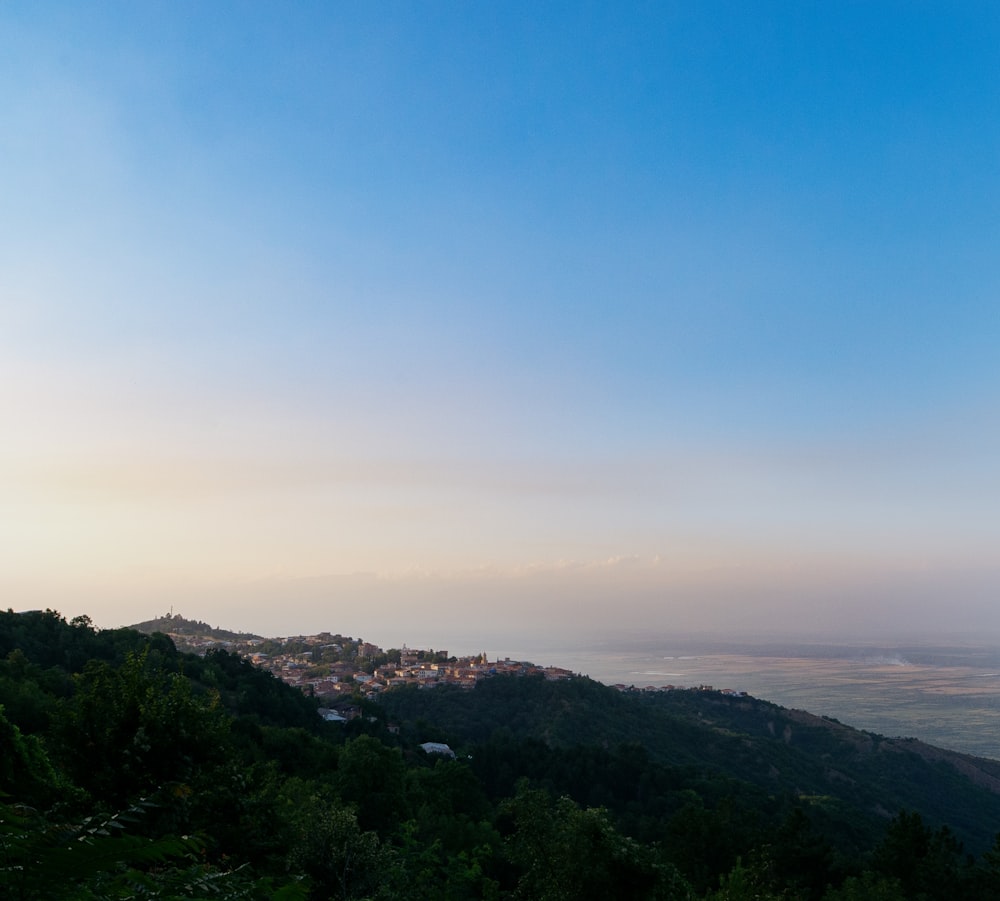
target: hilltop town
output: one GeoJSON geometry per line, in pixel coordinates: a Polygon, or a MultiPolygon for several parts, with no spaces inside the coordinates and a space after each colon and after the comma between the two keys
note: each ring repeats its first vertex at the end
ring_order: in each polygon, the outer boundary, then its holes
{"type": "Polygon", "coordinates": [[[409,685],[429,687],[445,684],[471,688],[480,680],[501,674],[518,675],[540,675],[549,680],[567,679],[574,674],[571,670],[554,666],[541,666],[508,658],[489,660],[485,652],[472,656],[454,657],[444,650],[400,648],[383,649],[361,639],[323,631],[315,635],[272,638],[214,628],[200,622],[185,619],[178,614],[168,614],[157,619],[137,624],[133,628],[146,633],[162,632],[172,639],[179,650],[203,654],[213,648],[223,648],[247,658],[287,683],[330,703],[359,694],[372,701],[384,690],[409,685]]]}
{"type": "MultiPolygon", "coordinates": [[[[224,649],[246,658],[290,685],[321,701],[320,715],[333,722],[357,715],[358,709],[350,703],[354,699],[376,700],[386,690],[412,685],[425,689],[447,684],[471,690],[481,680],[501,675],[540,676],[549,681],[565,680],[575,675],[571,669],[499,657],[491,661],[485,652],[471,656],[456,657],[441,649],[383,648],[363,640],[329,632],[288,637],[268,638],[247,633],[236,633],[171,613],[131,627],[147,634],[158,632],[168,635],[180,651],[203,654],[214,648],[224,649]]],[[[624,692],[653,692],[678,690],[717,691],[711,684],[688,687],[671,685],[641,686],[617,684],[611,687],[624,692]]],[[[744,697],[746,692],[725,688],[719,694],[744,697]]]]}

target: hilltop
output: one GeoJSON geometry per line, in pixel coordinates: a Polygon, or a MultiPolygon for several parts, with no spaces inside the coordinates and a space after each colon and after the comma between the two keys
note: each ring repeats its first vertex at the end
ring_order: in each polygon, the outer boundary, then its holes
{"type": "Polygon", "coordinates": [[[381,648],[362,639],[326,631],[311,635],[269,638],[217,629],[173,615],[138,624],[130,628],[149,635],[160,633],[170,636],[179,650],[203,654],[214,648],[223,648],[241,655],[285,682],[311,695],[332,700],[357,692],[369,700],[375,700],[382,691],[411,684],[431,685],[455,685],[471,689],[480,680],[500,673],[541,674],[554,679],[568,678],[573,672],[556,666],[538,666],[529,662],[506,659],[489,661],[485,654],[456,657],[441,649],[381,648]]]}
{"type": "Polygon", "coordinates": [[[197,620],[189,620],[178,614],[168,613],[159,617],[132,625],[130,628],[147,635],[161,633],[169,636],[180,650],[190,650],[194,651],[210,647],[257,642],[262,641],[262,637],[251,633],[235,632],[212,626],[197,620]]]}

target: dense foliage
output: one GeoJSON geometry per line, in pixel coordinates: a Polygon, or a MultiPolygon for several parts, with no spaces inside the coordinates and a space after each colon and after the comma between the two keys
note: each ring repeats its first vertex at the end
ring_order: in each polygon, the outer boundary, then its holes
{"type": "MultiPolygon", "coordinates": [[[[95,631],[85,617],[69,622],[51,611],[0,614],[0,897],[19,899],[187,898],[412,899],[797,899],[815,901],[1000,898],[1000,848],[988,840],[1000,822],[1000,797],[961,774],[949,759],[750,699],[700,692],[625,695],[583,678],[554,683],[534,678],[497,677],[469,691],[446,688],[392,691],[377,705],[355,699],[364,714],[344,725],[322,722],[313,701],[232,653],[181,654],[167,637],[129,630],[95,631]],[[424,741],[447,741],[458,753],[456,760],[424,754],[424,741]]],[[[990,764],[978,762],[980,781],[990,780],[990,764]]]]}

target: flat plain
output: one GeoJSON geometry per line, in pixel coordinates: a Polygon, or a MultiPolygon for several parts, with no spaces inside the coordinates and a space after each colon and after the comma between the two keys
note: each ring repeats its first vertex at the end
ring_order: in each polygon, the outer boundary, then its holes
{"type": "Polygon", "coordinates": [[[938,746],[1000,760],[1000,647],[970,644],[912,644],[907,646],[773,642],[748,644],[690,639],[644,640],[640,642],[607,641],[588,646],[535,649],[529,659],[567,667],[605,683],[660,688],[666,686],[691,688],[703,685],[738,691],[788,707],[835,718],[851,726],[890,737],[914,737],[938,746]]]}

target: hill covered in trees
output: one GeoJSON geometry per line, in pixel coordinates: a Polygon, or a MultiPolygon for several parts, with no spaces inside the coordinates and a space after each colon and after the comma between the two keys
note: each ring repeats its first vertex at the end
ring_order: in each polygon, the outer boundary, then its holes
{"type": "MultiPolygon", "coordinates": [[[[649,763],[647,769],[679,770],[689,768],[734,780],[768,794],[793,796],[829,822],[840,821],[847,831],[865,830],[871,839],[880,831],[888,811],[917,810],[934,823],[950,826],[972,849],[985,850],[1000,824],[1000,763],[929,746],[913,739],[891,739],[851,728],[837,721],[783,708],[756,698],[699,690],[621,692],[582,677],[565,683],[534,679],[496,679],[481,684],[475,693],[444,688],[430,692],[410,689],[388,693],[381,702],[389,717],[422,724],[423,732],[461,747],[482,748],[502,738],[516,745],[534,744],[538,760],[548,753],[573,755],[574,749],[627,747],[649,763]]],[[[590,803],[614,803],[602,796],[598,781],[591,781],[589,790],[578,792],[579,801],[590,803]]]]}
{"type": "Polygon", "coordinates": [[[390,691],[377,703],[354,699],[362,714],[344,725],[323,722],[313,700],[223,648],[200,656],[179,652],[169,636],[128,629],[96,631],[85,617],[68,622],[52,611],[23,613],[0,612],[0,896],[18,899],[174,898],[653,899],[800,899],[804,901],[1000,898],[1000,849],[992,837],[1000,826],[1000,765],[906,741],[892,740],[754,699],[709,692],[621,693],[582,677],[552,683],[539,677],[494,677],[469,690],[441,688],[390,691]],[[425,754],[421,742],[448,742],[456,758],[425,754]]]}

